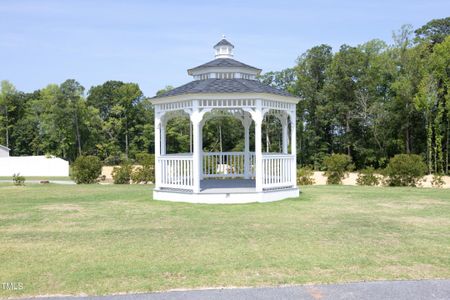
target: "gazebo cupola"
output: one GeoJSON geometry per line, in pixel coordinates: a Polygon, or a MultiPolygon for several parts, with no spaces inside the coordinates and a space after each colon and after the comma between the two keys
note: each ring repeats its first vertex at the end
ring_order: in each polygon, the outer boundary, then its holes
{"type": "Polygon", "coordinates": [[[239,203],[272,201],[292,197],[298,197],[299,191],[296,185],[296,105],[300,99],[284,91],[261,83],[257,78],[261,70],[233,59],[233,44],[224,38],[214,46],[216,59],[188,70],[188,74],[195,80],[151,99],[155,109],[155,188],[153,194],[154,199],[161,200],[210,203],[239,203]],[[242,152],[205,152],[203,146],[203,127],[208,120],[225,116],[233,117],[241,121],[244,134],[244,148],[242,152]],[[192,129],[191,142],[193,146],[190,153],[166,154],[166,129],[168,120],[186,115],[190,120],[192,129]],[[262,152],[262,124],[268,114],[280,120],[282,141],[279,152],[262,152]],[[250,127],[254,124],[254,152],[250,150],[250,127]]]}
{"type": "Polygon", "coordinates": [[[233,58],[233,53],[234,45],[225,39],[225,36],[223,36],[223,39],[218,42],[214,47],[215,51],[215,58],[233,58]]]}
{"type": "Polygon", "coordinates": [[[203,80],[216,78],[217,79],[230,79],[239,78],[255,80],[262,70],[240,62],[233,59],[233,50],[234,46],[224,38],[214,46],[215,52],[215,58],[214,60],[196,67],[188,70],[188,74],[194,77],[195,80],[203,80]]]}

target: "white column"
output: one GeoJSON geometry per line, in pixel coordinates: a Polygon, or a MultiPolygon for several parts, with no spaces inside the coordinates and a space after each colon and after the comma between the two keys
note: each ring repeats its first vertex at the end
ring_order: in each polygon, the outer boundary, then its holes
{"type": "Polygon", "coordinates": [[[291,172],[292,184],[294,186],[296,186],[297,178],[297,169],[296,156],[297,152],[296,145],[296,112],[294,111],[290,113],[291,133],[291,153],[293,157],[291,168],[291,172]]]}
{"type": "Polygon", "coordinates": [[[203,162],[204,158],[203,145],[203,128],[205,123],[206,122],[202,121],[200,123],[200,130],[199,128],[200,134],[200,147],[199,145],[200,153],[200,178],[202,181],[204,177],[203,170],[203,162]]]}
{"type": "Polygon", "coordinates": [[[193,193],[200,193],[201,169],[201,138],[202,140],[201,131],[201,124],[203,113],[199,111],[198,104],[198,100],[193,100],[193,109],[192,113],[190,117],[192,123],[193,133],[193,184],[194,182],[193,189],[193,193]]]}
{"type": "Polygon", "coordinates": [[[255,124],[255,170],[256,192],[262,192],[263,188],[263,180],[262,182],[263,177],[262,144],[262,135],[261,128],[263,117],[262,109],[261,104],[261,100],[256,100],[256,108],[255,113],[253,117],[255,124]]]}
{"type": "Polygon", "coordinates": [[[162,120],[161,123],[161,130],[160,137],[161,145],[160,154],[162,155],[166,155],[166,126],[167,122],[164,120],[162,120]]]}
{"type": "Polygon", "coordinates": [[[247,179],[251,178],[250,151],[250,143],[249,139],[250,137],[249,131],[250,127],[252,121],[251,118],[246,115],[245,115],[243,121],[242,119],[242,123],[244,127],[244,178],[247,179]]]}
{"type": "Polygon", "coordinates": [[[280,119],[282,126],[282,153],[284,154],[288,154],[288,125],[287,116],[285,116],[280,119]]]}
{"type": "Polygon", "coordinates": [[[155,182],[155,188],[160,188],[161,179],[160,168],[160,159],[159,161],[160,153],[161,148],[160,150],[161,143],[160,139],[161,127],[161,121],[158,113],[156,111],[155,114],[155,122],[154,126],[155,136],[155,182]]]}

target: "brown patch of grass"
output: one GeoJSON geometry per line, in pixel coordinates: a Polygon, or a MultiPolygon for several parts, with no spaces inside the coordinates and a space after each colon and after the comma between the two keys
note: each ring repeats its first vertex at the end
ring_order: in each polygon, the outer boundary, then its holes
{"type": "Polygon", "coordinates": [[[449,271],[444,268],[439,266],[428,264],[413,264],[411,265],[389,265],[381,267],[382,271],[397,277],[411,276],[411,278],[434,278],[436,274],[440,273],[444,274],[449,271]]]}
{"type": "Polygon", "coordinates": [[[446,226],[450,227],[450,219],[440,217],[428,218],[430,217],[409,216],[405,217],[401,217],[397,219],[401,221],[402,222],[411,225],[422,225],[427,226],[431,225],[436,226],[446,226]]]}
{"type": "Polygon", "coordinates": [[[84,211],[84,208],[78,205],[66,203],[62,203],[58,204],[54,204],[41,206],[39,207],[41,210],[50,211],[72,212],[80,212],[84,211]]]}

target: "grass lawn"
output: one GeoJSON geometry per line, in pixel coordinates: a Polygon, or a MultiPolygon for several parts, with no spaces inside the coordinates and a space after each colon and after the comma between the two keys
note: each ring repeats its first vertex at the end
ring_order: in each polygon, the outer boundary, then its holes
{"type": "MultiPolygon", "coordinates": [[[[68,181],[72,180],[70,177],[66,176],[25,176],[26,180],[26,181],[31,180],[53,180],[64,181],[68,181]]],[[[13,180],[13,177],[11,176],[0,176],[0,180],[13,180]]]]}
{"type": "Polygon", "coordinates": [[[18,297],[28,295],[59,294],[101,294],[163,290],[177,288],[273,285],[307,283],[322,283],[388,279],[450,278],[450,190],[410,188],[382,188],[339,186],[322,186],[304,187],[300,198],[271,203],[236,205],[198,205],[152,201],[150,187],[142,185],[120,186],[85,185],[79,186],[30,184],[24,187],[19,187],[0,183],[0,282],[22,282],[24,289],[19,291],[0,290],[0,297],[18,297]]]}

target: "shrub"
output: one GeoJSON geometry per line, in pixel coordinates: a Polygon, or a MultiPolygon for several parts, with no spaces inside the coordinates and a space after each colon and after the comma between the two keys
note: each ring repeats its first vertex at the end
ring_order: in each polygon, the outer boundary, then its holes
{"type": "Polygon", "coordinates": [[[21,186],[25,185],[25,177],[20,175],[20,173],[16,173],[18,174],[13,174],[13,181],[14,185],[19,186],[21,186]]]}
{"type": "Polygon", "coordinates": [[[414,154],[400,154],[395,156],[389,161],[388,165],[385,170],[385,175],[387,176],[386,183],[391,186],[411,186],[415,187],[420,181],[423,176],[425,175],[427,168],[421,156],[414,154]]]}
{"type": "Polygon", "coordinates": [[[119,155],[110,155],[104,159],[103,164],[107,166],[115,166],[121,164],[122,160],[121,156],[119,155]]]}
{"type": "Polygon", "coordinates": [[[136,161],[137,163],[142,165],[143,166],[153,167],[155,162],[155,158],[154,154],[144,153],[139,153],[137,154],[136,155],[136,161]]]}
{"type": "Polygon", "coordinates": [[[350,156],[343,154],[333,154],[325,157],[323,162],[326,170],[324,175],[327,176],[327,184],[341,184],[342,180],[347,173],[353,169],[352,161],[350,156]]]}
{"type": "Polygon", "coordinates": [[[433,174],[432,181],[431,183],[433,187],[442,188],[445,183],[443,179],[443,175],[441,174],[433,174]]]}
{"type": "Polygon", "coordinates": [[[97,179],[100,175],[102,170],[102,164],[99,158],[95,156],[79,156],[73,164],[71,178],[78,184],[89,184],[96,183],[97,179]]]}
{"type": "Polygon", "coordinates": [[[115,184],[128,184],[130,183],[133,167],[129,162],[125,162],[119,166],[113,168],[112,176],[115,184]]]}
{"type": "Polygon", "coordinates": [[[368,168],[361,170],[359,173],[356,181],[358,185],[371,186],[376,186],[380,184],[380,180],[375,173],[375,169],[372,167],[368,167],[368,168]]]}
{"type": "Polygon", "coordinates": [[[313,177],[314,173],[312,169],[308,167],[302,167],[304,168],[299,168],[297,171],[297,184],[300,185],[312,185],[316,182],[315,181],[313,177]]]}
{"type": "Polygon", "coordinates": [[[132,173],[131,177],[133,182],[136,183],[143,183],[154,182],[154,165],[155,161],[154,159],[154,155],[146,153],[136,154],[136,159],[137,163],[141,165],[141,167],[136,168],[132,173]]]}

